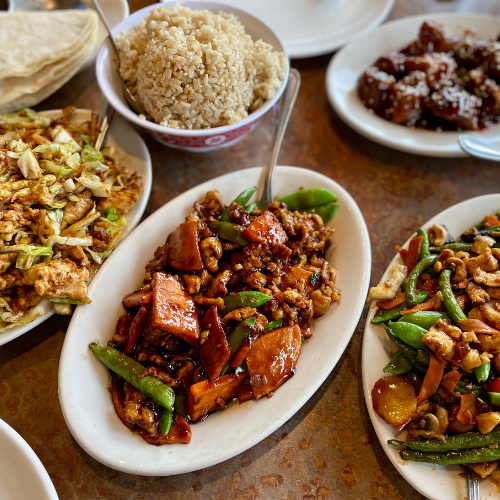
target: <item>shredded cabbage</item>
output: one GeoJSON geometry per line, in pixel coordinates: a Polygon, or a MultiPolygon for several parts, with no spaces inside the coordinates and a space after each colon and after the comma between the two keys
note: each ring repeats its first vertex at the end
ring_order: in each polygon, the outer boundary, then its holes
{"type": "Polygon", "coordinates": [[[93,243],[93,237],[68,237],[57,235],[53,235],[49,237],[49,241],[56,243],[71,246],[91,246],[93,243]]]}
{"type": "Polygon", "coordinates": [[[20,245],[16,245],[8,246],[0,248],[0,253],[5,253],[18,252],[23,253],[34,256],[47,255],[52,255],[53,253],[52,248],[48,247],[44,247],[32,245],[26,245],[22,244],[20,245]]]}
{"type": "Polygon", "coordinates": [[[119,217],[116,211],[116,207],[114,206],[110,206],[109,208],[101,211],[101,215],[108,220],[108,221],[113,222],[119,219],[119,217]]]}
{"type": "Polygon", "coordinates": [[[86,144],[82,152],[81,157],[83,161],[88,163],[93,162],[102,162],[103,160],[103,153],[97,150],[89,144],[86,144]]]}
{"type": "Polygon", "coordinates": [[[112,236],[117,232],[123,230],[126,226],[126,221],[125,217],[119,218],[118,220],[114,221],[110,221],[110,220],[100,216],[99,220],[103,221],[107,221],[109,224],[107,228],[106,229],[108,233],[111,237],[112,236]]]}
{"type": "Polygon", "coordinates": [[[41,165],[46,171],[57,174],[59,179],[68,175],[74,171],[70,168],[67,168],[63,166],[57,164],[50,160],[41,160],[41,165]]]}

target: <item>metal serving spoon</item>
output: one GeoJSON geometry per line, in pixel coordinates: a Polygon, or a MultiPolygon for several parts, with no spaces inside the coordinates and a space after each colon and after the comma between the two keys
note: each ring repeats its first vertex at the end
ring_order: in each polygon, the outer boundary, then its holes
{"type": "MultiPolygon", "coordinates": [[[[120,54],[113,37],[111,29],[99,4],[97,0],[91,0],[96,10],[108,33],[108,39],[117,58],[119,66],[120,64],[120,54]]],[[[120,75],[118,69],[116,69],[121,83],[123,94],[127,102],[133,111],[138,114],[145,114],[141,107],[133,96],[123,80],[120,75]]]]}
{"type": "Polygon", "coordinates": [[[9,0],[9,10],[12,11],[46,10],[51,10],[78,9],[82,10],[90,8],[89,6],[79,0],[9,0]]]}
{"type": "Polygon", "coordinates": [[[276,164],[284,133],[300,87],[301,79],[299,71],[291,67],[286,92],[284,97],[278,120],[275,126],[275,131],[272,149],[269,158],[265,178],[263,192],[262,196],[258,204],[260,207],[267,206],[273,202],[273,184],[274,168],[276,164]]]}
{"type": "Polygon", "coordinates": [[[477,138],[471,135],[461,134],[459,137],[458,142],[461,148],[467,153],[472,156],[473,156],[492,161],[500,161],[500,149],[489,145],[477,138]]]}
{"type": "Polygon", "coordinates": [[[479,484],[478,475],[472,470],[466,466],[462,466],[463,469],[466,475],[467,485],[467,500],[480,500],[479,484]]]}

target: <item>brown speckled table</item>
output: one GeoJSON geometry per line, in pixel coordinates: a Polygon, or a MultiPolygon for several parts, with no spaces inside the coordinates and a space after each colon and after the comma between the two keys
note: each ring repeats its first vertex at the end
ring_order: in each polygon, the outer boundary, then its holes
{"type": "MultiPolygon", "coordinates": [[[[61,500],[102,500],[189,499],[244,500],[263,499],[312,500],[345,499],[395,500],[422,497],[399,475],[384,454],[369,420],[363,397],[360,364],[362,335],[366,314],[365,310],[349,345],[335,368],[320,388],[293,418],[262,442],[232,459],[207,469],[174,477],[142,477],[121,473],[101,465],[80,448],[65,425],[58,399],[57,383],[59,358],[69,318],[56,316],[0,349],[0,417],[13,427],[32,447],[49,473],[61,500]]],[[[359,136],[340,121],[328,105],[324,82],[329,56],[293,61],[302,74],[302,87],[283,144],[279,163],[312,169],[333,178],[351,193],[363,212],[371,237],[373,255],[372,284],[377,282],[394,253],[394,245],[405,241],[413,230],[439,211],[467,198],[498,191],[500,184],[497,165],[473,159],[452,160],[427,158],[400,153],[375,144],[359,136]]],[[[185,190],[224,173],[262,164],[266,161],[270,135],[270,123],[268,119],[233,148],[205,154],[191,154],[163,148],[148,136],[144,137],[151,152],[155,179],[145,217],[185,190]]],[[[44,109],[60,108],[70,104],[86,108],[99,105],[99,89],[91,69],[76,77],[37,108],[44,109]]],[[[390,19],[423,12],[476,9],[500,15],[499,0],[466,1],[397,0],[390,19]]],[[[131,0],[131,11],[148,4],[147,0],[131,0]]]]}

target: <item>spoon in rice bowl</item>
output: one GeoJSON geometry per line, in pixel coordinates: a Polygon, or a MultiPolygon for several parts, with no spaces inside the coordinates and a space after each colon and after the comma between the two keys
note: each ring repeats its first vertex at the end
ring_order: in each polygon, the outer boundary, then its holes
{"type": "Polygon", "coordinates": [[[133,111],[139,115],[145,115],[145,114],[140,105],[139,105],[127,86],[126,85],[121,76],[118,69],[120,65],[120,54],[115,42],[111,29],[99,4],[97,0],[91,0],[98,14],[108,33],[108,39],[117,58],[118,63],[118,67],[116,68],[121,84],[124,97],[127,102],[133,111]]]}

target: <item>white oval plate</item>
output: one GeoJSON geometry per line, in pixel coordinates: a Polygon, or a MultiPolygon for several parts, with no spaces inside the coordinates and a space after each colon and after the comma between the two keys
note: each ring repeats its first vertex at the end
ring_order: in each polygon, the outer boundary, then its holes
{"type": "Polygon", "coordinates": [[[74,437],[84,450],[101,463],[118,470],[133,474],[163,476],[183,473],[208,467],[235,456],[259,442],[291,418],[314,393],[334,367],[348,343],[357,324],[365,301],[370,273],[370,243],[363,217],[352,197],[338,184],[324,176],[308,170],[291,167],[277,167],[275,175],[275,193],[282,196],[301,188],[322,187],[330,189],[338,195],[339,211],[329,224],[336,229],[327,257],[338,270],[337,285],[342,291],[342,304],[332,306],[326,315],[314,321],[312,338],[304,344],[295,375],[270,398],[238,404],[212,415],[204,421],[192,426],[192,439],[189,445],[178,444],[156,447],[148,444],[129,430],[118,420],[111,402],[108,389],[110,382],[109,372],[90,352],[88,345],[95,340],[105,344],[114,331],[117,318],[124,312],[120,302],[125,294],[136,289],[143,277],[145,264],[151,259],[156,248],[164,244],[167,236],[192,210],[192,206],[210,190],[217,188],[227,203],[248,186],[259,185],[262,190],[262,167],[231,173],[204,183],[175,198],[144,221],[111,256],[91,284],[90,291],[93,301],[89,306],[77,308],[65,338],[59,369],[59,397],[65,420],[74,437]]]}
{"type": "MultiPolygon", "coordinates": [[[[420,15],[406,18],[388,23],[375,30],[356,39],[337,53],[330,63],[327,71],[326,82],[327,95],[331,105],[342,120],[360,134],[380,144],[397,150],[426,156],[445,157],[463,157],[467,156],[458,145],[459,132],[441,132],[417,129],[395,124],[377,116],[365,107],[357,92],[357,81],[360,75],[381,56],[403,48],[417,38],[422,21],[431,20],[443,23],[455,34],[462,34],[465,28],[475,28],[479,37],[496,37],[500,29],[500,18],[486,15],[442,13],[420,15]]],[[[500,123],[480,132],[467,132],[468,134],[480,136],[487,143],[500,145],[500,123]]]]}
{"type": "MultiPolygon", "coordinates": [[[[105,140],[105,146],[117,146],[122,165],[141,174],[143,185],[143,192],[141,197],[133,208],[126,216],[127,226],[124,230],[121,241],[137,226],[144,212],[150,195],[152,182],[152,167],[149,151],[141,136],[124,120],[115,114],[105,140]]],[[[38,317],[29,324],[15,327],[0,333],[0,346],[20,336],[38,325],[52,316],[55,311],[51,311],[46,314],[38,317]]],[[[77,109],[73,117],[76,122],[90,119],[90,110],[77,109]]],[[[56,116],[60,111],[55,110],[41,112],[48,117],[56,116]]]]}
{"type": "Polygon", "coordinates": [[[388,15],[392,8],[395,0],[327,0],[316,2],[308,0],[254,0],[250,2],[246,0],[220,0],[223,2],[247,10],[270,24],[284,40],[289,58],[300,58],[316,56],[332,52],[359,35],[366,32],[382,23],[388,15]]]}
{"type": "Polygon", "coordinates": [[[58,500],[58,496],[49,476],[42,463],[27,442],[13,429],[0,418],[0,488],[2,500],[58,500]]]}
{"type": "MultiPolygon", "coordinates": [[[[387,336],[382,326],[370,324],[370,320],[374,317],[377,308],[375,302],[372,302],[365,327],[362,348],[362,369],[363,385],[365,400],[371,420],[381,444],[388,457],[401,475],[417,490],[423,495],[432,500],[453,500],[466,498],[466,479],[458,476],[461,471],[460,466],[443,466],[421,463],[407,462],[402,460],[397,449],[387,444],[387,440],[396,439],[406,433],[398,433],[396,429],[384,422],[373,410],[372,395],[372,388],[378,379],[388,375],[383,373],[383,368],[395,353],[396,349],[387,336]]],[[[437,223],[444,224],[455,239],[464,231],[481,220],[486,215],[500,209],[500,194],[492,194],[474,198],[455,205],[443,211],[424,224],[423,228],[427,228],[437,223]]],[[[498,490],[492,481],[481,481],[481,498],[498,498],[498,490]]],[[[394,258],[379,282],[389,279],[389,269],[394,264],[403,264],[398,254],[394,258]]],[[[408,240],[404,246],[407,248],[408,240]]]]}

